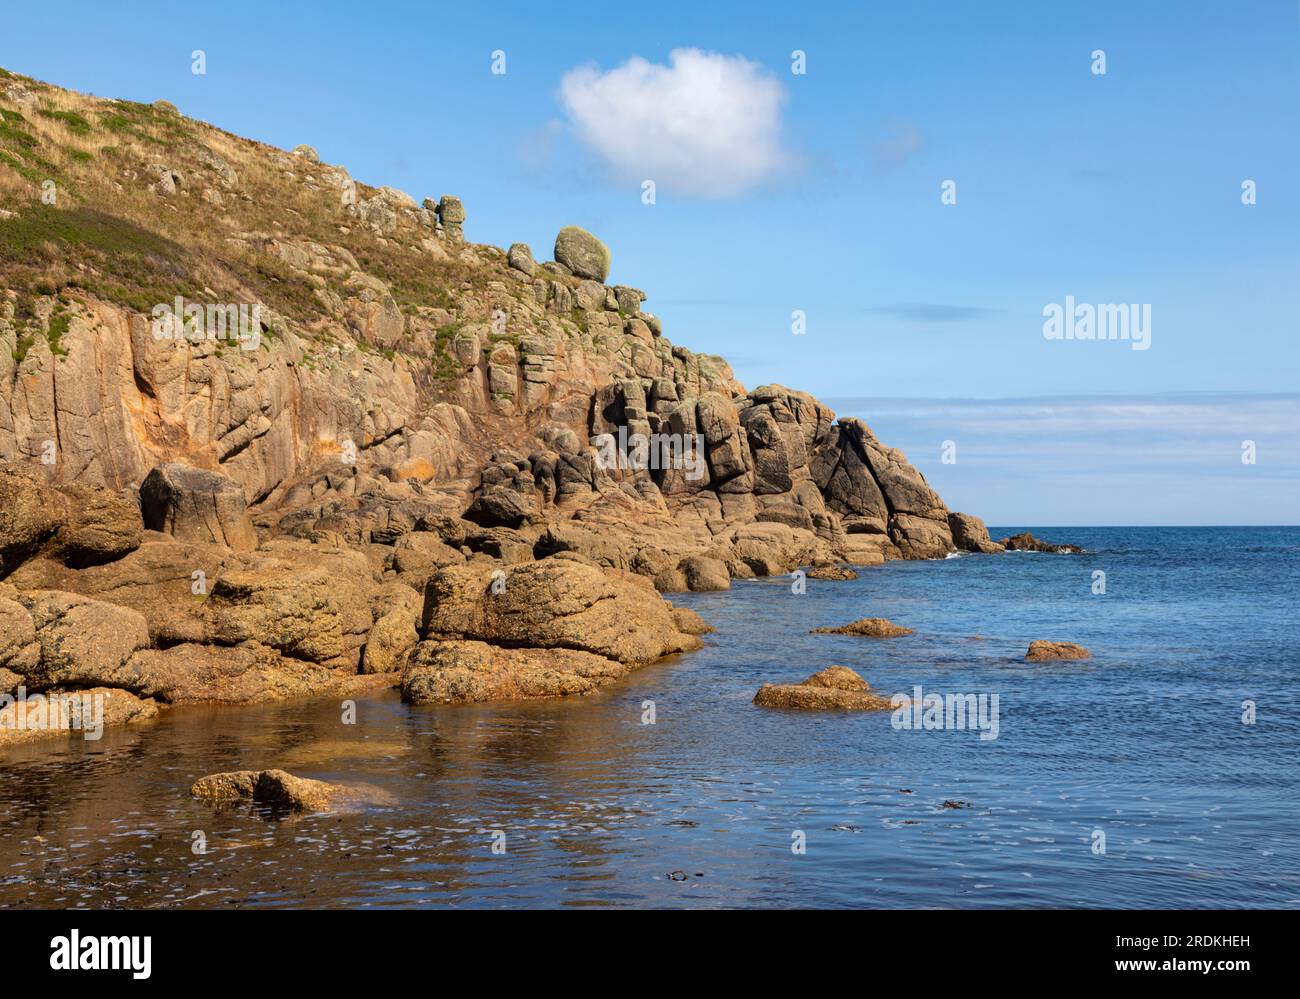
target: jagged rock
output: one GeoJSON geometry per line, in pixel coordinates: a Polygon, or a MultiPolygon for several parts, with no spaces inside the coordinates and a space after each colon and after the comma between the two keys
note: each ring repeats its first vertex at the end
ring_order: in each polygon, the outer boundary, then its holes
{"type": "Polygon", "coordinates": [[[401,580],[417,590],[422,591],[430,576],[440,569],[450,565],[464,563],[465,553],[446,544],[438,533],[418,531],[401,536],[394,545],[392,565],[401,580]]]}
{"type": "Polygon", "coordinates": [[[300,144],[293,149],[293,154],[302,158],[312,163],[320,163],[320,158],[318,153],[312,146],[305,144],[300,144]]]}
{"type": "Polygon", "coordinates": [[[140,545],[142,537],[141,517],[137,503],[101,487],[80,483],[71,483],[49,486],[25,470],[0,467],[0,575],[13,571],[21,562],[38,555],[55,558],[70,566],[82,567],[112,561],[128,554],[140,545]]]}
{"type": "Polygon", "coordinates": [[[224,545],[239,550],[251,550],[257,546],[256,533],[247,515],[243,488],[235,481],[217,473],[176,463],[167,463],[154,469],[140,486],[140,499],[144,525],[147,529],[170,534],[181,540],[224,545]]]}
{"type": "Polygon", "coordinates": [[[985,553],[997,553],[1004,551],[1004,546],[991,540],[983,520],[977,517],[962,513],[949,513],[948,521],[954,545],[962,551],[985,553]]]}
{"type": "Polygon", "coordinates": [[[30,612],[16,598],[17,592],[13,591],[11,598],[0,592],[0,668],[4,675],[0,680],[0,693],[6,693],[27,675],[35,672],[40,663],[41,647],[36,638],[36,631],[30,612]]]}
{"type": "Polygon", "coordinates": [[[449,195],[444,195],[438,203],[437,214],[447,238],[453,242],[458,243],[463,240],[463,225],[466,219],[465,209],[460,199],[449,195]]]}
{"type": "Polygon", "coordinates": [[[253,641],[233,646],[184,643],[161,649],[145,649],[133,654],[122,674],[122,683],[137,693],[172,704],[189,703],[251,704],[325,695],[346,696],[373,686],[376,680],[369,676],[358,676],[328,669],[316,664],[282,656],[277,650],[253,641]]]}
{"type": "Polygon", "coordinates": [[[832,666],[809,677],[800,683],[783,685],[764,684],[754,697],[753,704],[763,707],[810,710],[886,710],[892,706],[890,699],[871,692],[870,685],[851,669],[841,666],[832,666]]]}
{"type": "Polygon", "coordinates": [[[331,668],[355,672],[373,621],[365,591],[358,580],[329,572],[327,568],[281,559],[267,559],[252,567],[225,572],[215,583],[203,608],[209,642],[225,645],[253,642],[272,647],[282,655],[331,668]]]}
{"type": "Polygon", "coordinates": [[[150,169],[156,179],[153,188],[159,194],[169,196],[176,194],[179,189],[184,186],[184,178],[180,172],[164,164],[156,163],[151,165],[150,169]]]}
{"type": "Polygon", "coordinates": [[[886,638],[897,637],[912,634],[913,630],[899,626],[883,618],[863,618],[842,626],[814,628],[811,632],[815,634],[836,634],[880,638],[886,638]]]}
{"type": "Polygon", "coordinates": [[[192,785],[191,792],[193,797],[214,801],[229,801],[246,800],[275,809],[299,812],[327,811],[344,789],[325,782],[297,777],[283,770],[273,769],[260,771],[242,771],[213,774],[201,778],[192,785]]]}
{"type": "Polygon", "coordinates": [[[1030,644],[1025,657],[1025,661],[1068,660],[1078,660],[1090,658],[1091,654],[1086,648],[1073,643],[1042,640],[1034,640],[1030,644]]]}
{"type": "Polygon", "coordinates": [[[1044,553],[1064,553],[1077,554],[1082,552],[1082,548],[1072,544],[1055,544],[1042,541],[1028,532],[1001,539],[998,543],[1003,546],[1005,550],[1018,551],[1028,551],[1044,553]]]}
{"type": "Polygon", "coordinates": [[[465,519],[485,527],[503,527],[518,528],[529,522],[537,513],[536,498],[507,488],[491,487],[484,490],[464,514],[465,519]]]}
{"type": "Polygon", "coordinates": [[[607,246],[591,233],[577,226],[565,226],[557,235],[554,250],[555,260],[576,276],[602,282],[607,279],[612,257],[607,246]]]}

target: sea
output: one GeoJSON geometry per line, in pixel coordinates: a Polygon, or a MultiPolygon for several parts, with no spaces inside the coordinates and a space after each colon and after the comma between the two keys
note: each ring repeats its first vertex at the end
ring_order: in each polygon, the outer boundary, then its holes
{"type": "Polygon", "coordinates": [[[1083,555],[977,554],[864,568],[853,582],[782,577],[738,582],[727,592],[671,595],[715,627],[703,650],[646,667],[586,698],[460,706],[406,706],[395,692],[257,706],[169,708],[153,723],[105,730],[101,740],[48,740],[0,752],[0,907],[272,908],[276,907],[1293,908],[1300,903],[1300,528],[1080,528],[1006,526],[992,536],[1028,529],[1043,539],[1083,545],[1083,555]],[[364,803],[349,811],[292,818],[246,804],[215,806],[190,798],[190,783],[209,772],[272,767],[360,789],[364,803]],[[760,684],[797,682],[830,665],[849,666],[900,708],[867,713],[772,710],[751,704],[760,684]],[[914,634],[886,640],[811,632],[864,617],[886,617],[914,634]],[[1075,642],[1092,651],[1088,660],[1025,662],[1033,639],[1075,642]],[[984,706],[984,712],[913,711],[929,697],[984,706]]]}

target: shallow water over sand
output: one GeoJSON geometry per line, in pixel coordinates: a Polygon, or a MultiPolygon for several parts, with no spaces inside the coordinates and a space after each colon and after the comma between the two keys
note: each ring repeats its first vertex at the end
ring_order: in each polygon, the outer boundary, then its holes
{"type": "Polygon", "coordinates": [[[809,582],[807,594],[793,595],[788,580],[737,584],[730,592],[675,597],[718,627],[704,651],[647,668],[589,698],[486,706],[407,707],[391,692],[358,699],[356,725],[343,725],[338,700],[239,708],[177,708],[152,723],[106,732],[100,742],[39,742],[0,755],[0,906],[655,906],[1296,906],[1300,900],[1300,693],[1297,689],[1295,594],[1300,588],[1300,529],[1283,529],[1034,529],[1042,537],[1083,542],[1091,554],[977,556],[864,570],[857,582],[809,582]],[[832,662],[852,666],[881,692],[998,693],[999,738],[982,742],[974,731],[899,731],[887,714],[807,714],[760,710],[749,703],[760,683],[796,681],[832,662]],[[273,820],[247,806],[217,808],[188,798],[191,781],[213,771],[267,767],[364,788],[373,805],[350,813],[273,820]],[[809,628],[878,615],[917,629],[912,637],[884,640],[808,634],[809,628]],[[1026,664],[1020,658],[1034,637],[1081,642],[1095,653],[1086,663],[1026,664]],[[1090,593],[1095,569],[1107,572],[1107,595],[1090,593]],[[1240,723],[1245,699],[1257,703],[1256,725],[1240,723]],[[641,724],[646,700],[654,701],[656,724],[641,724]],[[795,831],[806,836],[806,854],[791,853],[795,831]],[[1097,829],[1107,837],[1104,856],[1092,852],[1097,829]],[[206,839],[206,854],[192,852],[196,830],[206,839]]]}

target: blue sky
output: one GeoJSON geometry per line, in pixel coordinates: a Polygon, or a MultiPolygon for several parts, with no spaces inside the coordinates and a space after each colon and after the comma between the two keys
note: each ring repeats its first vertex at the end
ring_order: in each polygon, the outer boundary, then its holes
{"type": "Polygon", "coordinates": [[[219,5],[60,3],[11,7],[0,35],[0,66],[103,96],[173,100],[185,113],[287,149],[305,141],[361,179],[423,195],[458,194],[467,204],[469,238],[501,245],[523,240],[544,260],[561,225],[585,225],[613,248],[612,280],[642,287],[673,341],[727,357],[748,387],[772,381],[811,391],[905,450],[953,505],[1003,523],[1296,523],[1300,416],[1300,5],[1294,1],[1129,3],[648,4],[223,3],[219,5]],[[1151,347],[1043,339],[1043,307],[1070,297],[1084,303],[1140,303],[1152,306],[1151,347]],[[1241,440],[1257,441],[1258,464],[1241,465],[1241,440]],[[956,465],[939,463],[942,440],[958,443],[956,465]],[[643,205],[641,179],[656,179],[656,204],[643,205]],[[690,72],[678,48],[710,53],[690,72]],[[192,50],[206,52],[207,74],[191,74],[192,50]],[[1242,205],[1242,181],[1255,181],[1258,204],[1242,205]],[[943,181],[956,182],[957,204],[940,203],[943,181]],[[806,52],[806,74],[791,74],[793,50],[806,52]],[[793,311],[806,313],[807,334],[791,334],[793,311]],[[1105,50],[1106,75],[1091,72],[1095,49],[1105,50]],[[505,74],[492,73],[493,51],[505,52],[505,74]]]}

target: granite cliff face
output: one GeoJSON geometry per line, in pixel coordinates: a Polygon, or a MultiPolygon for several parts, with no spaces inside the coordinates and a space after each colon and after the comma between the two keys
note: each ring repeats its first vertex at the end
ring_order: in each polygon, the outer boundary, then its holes
{"type": "Polygon", "coordinates": [[[568,225],[559,232],[553,261],[540,264],[522,243],[506,250],[466,241],[469,213],[458,198],[423,199],[360,183],[304,145],[286,153],[181,116],[171,105],[96,100],[0,71],[0,623],[0,673],[48,689],[99,684],[162,700],[245,700],[347,689],[367,678],[415,669],[407,690],[415,700],[579,692],[650,657],[693,648],[699,628],[653,591],[724,588],[732,578],[788,573],[800,566],[941,557],[954,549],[953,519],[962,548],[993,551],[980,521],[951,514],[920,473],[857,419],[841,419],[810,395],[773,384],[746,391],[723,359],[672,344],[638,288],[604,284],[613,255],[594,235],[568,225]],[[493,594],[523,583],[553,603],[527,634],[628,630],[601,642],[526,642],[493,594]],[[73,616],[112,628],[119,641],[88,667],[58,658],[56,634],[73,616]],[[480,647],[513,650],[493,664],[480,647]],[[548,683],[547,661],[571,681],[548,683]],[[446,608],[462,605],[472,628],[446,608]],[[536,561],[546,572],[518,575],[536,561]]]}

